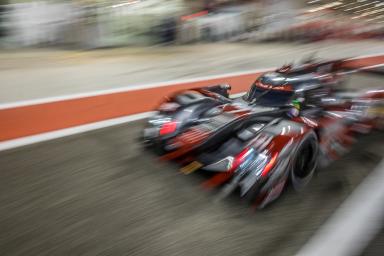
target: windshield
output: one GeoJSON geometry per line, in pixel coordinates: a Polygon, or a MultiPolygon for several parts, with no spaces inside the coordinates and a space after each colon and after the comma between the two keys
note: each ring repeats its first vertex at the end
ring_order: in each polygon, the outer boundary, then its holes
{"type": "Polygon", "coordinates": [[[272,73],[267,73],[261,76],[256,81],[266,85],[277,86],[281,86],[285,84],[286,84],[286,78],[281,74],[274,72],[270,72],[272,73]]]}
{"type": "Polygon", "coordinates": [[[249,92],[244,96],[244,100],[260,105],[269,106],[283,106],[288,104],[291,100],[293,95],[293,91],[287,91],[268,89],[260,88],[258,87],[254,84],[249,92]]]}
{"type": "Polygon", "coordinates": [[[280,106],[288,104],[291,100],[293,93],[291,86],[287,84],[287,78],[280,74],[275,72],[270,72],[272,73],[267,73],[258,78],[252,86],[248,93],[242,98],[250,103],[254,103],[259,105],[274,106],[280,106]]]}

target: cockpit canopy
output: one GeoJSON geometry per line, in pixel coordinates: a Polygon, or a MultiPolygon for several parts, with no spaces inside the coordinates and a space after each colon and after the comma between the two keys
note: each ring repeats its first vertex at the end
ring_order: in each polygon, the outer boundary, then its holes
{"type": "Polygon", "coordinates": [[[283,75],[279,73],[275,72],[270,72],[261,76],[257,79],[243,99],[251,103],[255,103],[260,105],[269,106],[283,106],[289,104],[293,98],[294,92],[292,85],[289,84],[287,78],[283,75]]]}
{"type": "Polygon", "coordinates": [[[259,82],[265,85],[276,86],[281,86],[286,84],[286,77],[279,73],[275,72],[269,72],[271,73],[266,73],[258,78],[256,82],[259,82]]]}

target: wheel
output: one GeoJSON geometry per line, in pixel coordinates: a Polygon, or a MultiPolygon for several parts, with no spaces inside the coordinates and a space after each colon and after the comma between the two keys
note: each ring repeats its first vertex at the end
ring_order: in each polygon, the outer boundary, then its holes
{"type": "Polygon", "coordinates": [[[291,183],[294,189],[298,191],[302,190],[309,182],[314,175],[317,164],[318,154],[319,148],[317,136],[314,132],[310,132],[303,138],[299,145],[292,163],[292,167],[290,173],[291,183]]]}

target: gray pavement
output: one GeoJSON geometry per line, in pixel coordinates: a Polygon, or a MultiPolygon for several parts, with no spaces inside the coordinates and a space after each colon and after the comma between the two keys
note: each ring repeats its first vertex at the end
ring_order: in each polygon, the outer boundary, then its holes
{"type": "Polygon", "coordinates": [[[384,251],[384,230],[383,230],[374,238],[376,239],[372,240],[365,250],[361,255],[362,256],[374,256],[383,255],[384,251]]]}
{"type": "Polygon", "coordinates": [[[0,255],[182,255],[293,255],[307,240],[380,160],[383,151],[382,135],[373,135],[366,138],[357,146],[365,150],[354,151],[325,170],[321,171],[306,190],[298,194],[290,190],[281,198],[265,210],[254,213],[236,197],[214,204],[214,194],[203,191],[199,185],[203,178],[197,174],[188,176],[180,175],[175,166],[160,162],[148,153],[143,153],[135,140],[142,123],[134,123],[81,135],[0,153],[0,255]]]}
{"type": "Polygon", "coordinates": [[[25,100],[93,91],[145,84],[149,83],[166,82],[172,80],[186,79],[278,66],[299,59],[317,51],[319,57],[332,58],[350,57],[368,54],[384,53],[384,42],[373,41],[353,42],[332,42],[328,41],[311,44],[283,44],[279,43],[257,44],[202,44],[182,46],[157,47],[147,48],[126,48],[77,52],[73,51],[38,49],[0,52],[0,103],[7,103],[21,100],[25,100]]]}
{"type": "MultiPolygon", "coordinates": [[[[143,125],[141,121],[33,145],[0,153],[0,255],[168,255],[293,255],[328,218],[341,203],[380,161],[384,153],[383,134],[376,133],[362,138],[352,151],[340,160],[318,173],[306,190],[296,193],[290,189],[277,201],[264,210],[254,212],[236,196],[214,203],[215,194],[201,189],[200,184],[205,178],[197,173],[187,176],[180,174],[175,165],[159,161],[151,154],[143,151],[136,140],[143,125]]],[[[356,77],[352,81],[353,87],[362,86],[364,77],[356,77]]],[[[374,83],[382,78],[365,80],[374,83]]]]}

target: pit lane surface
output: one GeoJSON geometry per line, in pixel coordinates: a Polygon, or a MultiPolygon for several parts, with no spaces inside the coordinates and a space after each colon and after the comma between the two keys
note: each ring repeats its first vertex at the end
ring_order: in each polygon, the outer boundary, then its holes
{"type": "MultiPolygon", "coordinates": [[[[296,193],[289,189],[280,199],[264,210],[255,212],[235,197],[215,203],[215,194],[202,190],[199,183],[205,178],[197,174],[186,176],[179,173],[174,165],[158,161],[153,155],[143,151],[136,140],[143,125],[141,121],[84,134],[33,145],[0,153],[0,255],[293,255],[334,211],[337,207],[378,163],[384,155],[383,135],[378,133],[363,137],[350,153],[327,168],[319,172],[308,188],[301,193],[296,193]]],[[[356,88],[362,84],[379,85],[381,78],[354,77],[351,85],[356,88]]]]}
{"type": "Polygon", "coordinates": [[[371,242],[364,251],[361,256],[372,256],[381,255],[384,251],[384,230],[381,230],[381,231],[371,242]]]}

